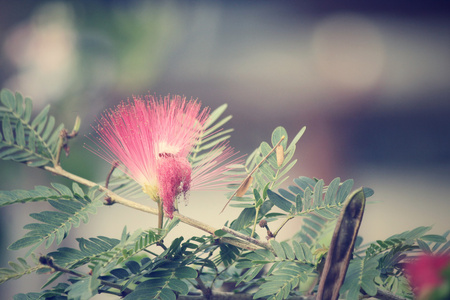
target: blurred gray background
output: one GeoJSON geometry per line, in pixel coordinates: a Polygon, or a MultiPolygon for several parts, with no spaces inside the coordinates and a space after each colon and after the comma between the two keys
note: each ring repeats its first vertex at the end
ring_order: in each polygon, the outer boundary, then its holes
{"type": "MultiPolygon", "coordinates": [[[[51,103],[51,114],[71,129],[76,115],[80,115],[83,121],[79,137],[71,143],[71,156],[62,160],[63,168],[94,181],[103,181],[109,165],[83,147],[93,124],[102,111],[133,95],[173,93],[195,98],[213,109],[224,103],[229,103],[228,113],[234,117],[228,126],[235,129],[230,144],[242,153],[249,153],[264,140],[268,141],[275,126],[285,126],[291,139],[303,125],[308,128],[298,144],[296,157],[299,161],[290,175],[323,178],[327,184],[335,177],[355,180],[355,186],[369,186],[375,190],[374,203],[367,207],[361,233],[368,242],[423,225],[434,225],[433,232],[442,234],[449,229],[450,133],[450,11],[444,2],[384,1],[189,1],[0,1],[0,86],[33,98],[36,112],[51,103]]],[[[118,205],[102,209],[68,238],[104,235],[119,237],[124,224],[131,230],[155,226],[156,218],[118,205]]],[[[25,233],[22,227],[31,221],[30,212],[48,208],[45,203],[16,205],[0,210],[0,267],[24,252],[13,253],[5,248],[25,233]]],[[[218,214],[226,200],[222,193],[191,192],[189,206],[180,208],[182,213],[220,227],[225,221],[236,217],[239,211],[230,207],[224,214],[218,214]]],[[[0,161],[0,189],[29,189],[52,182],[70,183],[39,169],[32,169],[16,163],[0,161]]],[[[26,280],[11,281],[0,286],[0,294],[5,300],[20,292],[37,291],[46,278],[42,276],[26,280]]],[[[286,238],[300,226],[294,222],[285,232],[286,238]]],[[[185,227],[177,232],[183,235],[185,227]]]]}

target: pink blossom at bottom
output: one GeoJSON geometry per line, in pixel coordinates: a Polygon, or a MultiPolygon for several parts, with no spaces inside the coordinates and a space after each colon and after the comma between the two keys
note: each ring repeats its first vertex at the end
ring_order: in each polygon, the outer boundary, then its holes
{"type": "Polygon", "coordinates": [[[450,255],[441,255],[423,254],[411,262],[406,264],[405,269],[405,273],[409,282],[414,291],[417,296],[421,296],[440,286],[444,283],[444,279],[442,273],[444,269],[450,266],[450,255]]]}

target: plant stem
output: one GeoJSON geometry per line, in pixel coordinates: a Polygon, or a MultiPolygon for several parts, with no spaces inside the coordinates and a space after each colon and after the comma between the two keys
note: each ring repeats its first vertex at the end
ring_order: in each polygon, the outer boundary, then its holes
{"type": "Polygon", "coordinates": [[[254,237],[257,221],[260,208],[260,206],[259,206],[254,209],[256,210],[254,222],[251,235],[252,239],[254,237]]]}
{"type": "Polygon", "coordinates": [[[274,251],[270,245],[266,242],[261,241],[253,238],[249,236],[243,234],[232,229],[227,227],[223,227],[222,230],[235,236],[251,243],[259,246],[268,250],[272,252],[274,251]]]}
{"type": "MultiPolygon", "coordinates": [[[[44,256],[40,258],[40,261],[42,265],[46,265],[50,267],[54,270],[58,272],[62,272],[68,274],[78,277],[87,277],[91,276],[87,274],[82,274],[82,273],[71,270],[57,265],[53,263],[53,258],[49,256],[44,256]]],[[[103,280],[100,279],[101,284],[107,286],[118,289],[120,291],[122,290],[123,286],[115,283],[103,280]]],[[[122,296],[124,296],[132,292],[132,290],[128,288],[126,288],[126,289],[122,291],[122,296]]]]}
{"type": "MultiPolygon", "coordinates": [[[[131,201],[120,196],[103,186],[91,181],[71,173],[63,169],[59,165],[55,167],[43,166],[44,169],[53,173],[67,178],[89,187],[97,187],[101,191],[105,192],[111,199],[111,204],[117,203],[137,210],[155,215],[158,215],[158,209],[147,206],[131,201]]],[[[182,222],[193,227],[214,235],[214,233],[217,229],[209,225],[178,213],[174,211],[173,216],[178,218],[182,222]]],[[[254,250],[259,248],[259,244],[254,244],[224,237],[220,241],[228,243],[247,250],[254,250]]]]}
{"type": "Polygon", "coordinates": [[[274,239],[275,238],[279,232],[287,223],[289,221],[294,218],[293,216],[289,216],[289,217],[285,219],[285,220],[280,226],[273,234],[274,239]]]}
{"type": "Polygon", "coordinates": [[[108,188],[109,182],[113,172],[117,167],[119,163],[118,162],[114,162],[112,165],[110,170],[108,174],[107,175],[105,183],[105,188],[108,188]]]}
{"type": "Polygon", "coordinates": [[[200,276],[197,276],[195,279],[197,283],[198,288],[201,290],[203,295],[204,299],[211,299],[212,293],[211,289],[205,286],[205,285],[201,279],[200,276]]]}
{"type": "Polygon", "coordinates": [[[163,226],[164,211],[163,210],[163,204],[161,199],[160,198],[157,202],[158,206],[158,229],[160,232],[163,226]]]}

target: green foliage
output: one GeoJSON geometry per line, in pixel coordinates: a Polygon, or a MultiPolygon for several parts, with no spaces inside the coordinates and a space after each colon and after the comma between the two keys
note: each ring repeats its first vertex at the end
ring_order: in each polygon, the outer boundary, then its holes
{"type": "Polygon", "coordinates": [[[0,158],[4,160],[13,160],[19,162],[26,163],[30,166],[38,167],[46,165],[51,162],[56,163],[57,149],[60,132],[64,129],[64,125],[62,124],[55,128],[55,118],[52,116],[48,116],[50,106],[47,106],[31,121],[32,109],[32,102],[30,98],[25,98],[19,93],[13,94],[10,90],[2,89],[0,95],[1,104],[0,107],[0,116],[1,120],[0,133],[0,158]]]}
{"type": "MultiPolygon", "coordinates": [[[[46,201],[53,209],[29,214],[35,221],[23,227],[29,232],[10,246],[11,250],[30,248],[24,257],[31,256],[33,264],[21,257],[10,263],[8,268],[0,268],[0,283],[32,273],[51,274],[40,292],[14,295],[14,299],[88,299],[100,293],[107,293],[125,299],[175,299],[181,296],[194,297],[216,292],[219,287],[232,287],[226,296],[233,297],[233,293],[245,293],[254,299],[284,299],[305,294],[316,289],[334,230],[344,202],[353,189],[353,180],[342,181],[337,177],[326,186],[325,181],[301,176],[297,178],[286,188],[279,188],[296,162],[294,158],[296,145],[304,133],[304,127],[290,141],[284,127],[276,127],[269,142],[263,142],[246,160],[245,165],[235,164],[227,167],[227,174],[245,177],[255,169],[251,186],[241,197],[234,197],[230,206],[241,210],[238,218],[225,224],[240,234],[224,229],[206,229],[214,234],[186,239],[182,236],[169,237],[173,240],[168,247],[164,241],[181,220],[198,228],[205,226],[181,215],[167,221],[163,229],[151,229],[128,232],[125,226],[119,239],[102,236],[76,239],[78,247],[61,247],[37,259],[34,251],[43,244],[47,250],[55,242],[58,246],[70,232],[71,228],[87,222],[89,218],[103,202],[104,193],[97,187],[90,188],[86,194],[75,182],[71,188],[54,183],[51,187],[39,186],[32,190],[0,191],[0,207],[18,203],[46,201]],[[290,239],[281,242],[278,235],[285,223],[299,217],[303,223],[290,239]],[[268,242],[258,235],[256,227],[261,220],[260,225],[270,238],[268,242]],[[282,222],[278,229],[274,229],[277,220],[282,222]],[[282,146],[273,151],[278,143],[282,146]]],[[[419,253],[450,254],[449,231],[443,235],[430,234],[431,227],[424,226],[364,245],[359,237],[340,292],[341,298],[352,299],[375,295],[381,291],[398,297],[411,299],[413,294],[403,273],[403,265],[408,258],[419,253]]],[[[57,165],[59,138],[63,125],[55,129],[55,119],[48,115],[49,107],[44,108],[33,120],[31,100],[3,89],[0,94],[0,158],[24,162],[31,166],[57,165]]],[[[232,117],[222,117],[227,105],[222,105],[211,113],[206,125],[206,130],[189,158],[194,168],[215,160],[226,148],[232,129],[220,130],[232,117]]],[[[142,197],[142,187],[121,170],[115,170],[109,181],[109,189],[126,197],[142,197]]],[[[374,194],[370,188],[363,188],[365,198],[374,194]]],[[[230,184],[231,195],[239,185],[230,184]]],[[[74,181],[87,183],[73,175],[74,181]]]]}
{"type": "Polygon", "coordinates": [[[366,259],[356,258],[352,260],[348,268],[345,281],[341,288],[340,293],[343,294],[347,293],[345,298],[351,300],[355,299],[355,300],[359,299],[360,290],[362,289],[366,293],[371,296],[375,295],[377,291],[377,287],[374,281],[376,277],[380,275],[380,271],[381,270],[377,269],[378,265],[378,260],[374,257],[366,259]]]}
{"type": "Polygon", "coordinates": [[[332,220],[338,216],[343,203],[350,192],[353,185],[353,180],[348,180],[340,184],[340,178],[335,178],[328,186],[324,187],[324,180],[316,180],[302,176],[294,179],[295,185],[289,185],[289,190],[279,189],[281,196],[273,192],[269,194],[269,198],[273,203],[284,211],[292,215],[306,215],[313,213],[323,218],[332,220]]]}
{"type": "Polygon", "coordinates": [[[440,253],[449,252],[450,244],[447,240],[448,231],[445,235],[429,235],[425,234],[432,228],[423,226],[409,231],[394,235],[383,241],[379,240],[369,245],[364,252],[364,248],[357,250],[358,256],[351,261],[347,272],[345,281],[341,289],[341,294],[346,294],[346,299],[358,299],[362,290],[367,294],[372,296],[376,294],[378,289],[382,289],[398,296],[405,297],[412,297],[412,292],[402,272],[402,265],[409,254],[418,250],[431,253],[440,253]]]}
{"type": "MultiPolygon", "coordinates": [[[[271,138],[272,147],[266,142],[262,142],[260,146],[247,158],[245,166],[246,173],[249,173],[260,164],[260,165],[253,175],[254,179],[252,185],[253,189],[249,189],[245,195],[241,197],[234,197],[230,207],[244,208],[237,220],[231,224],[231,228],[238,230],[248,227],[252,222],[255,223],[263,218],[272,208],[274,203],[268,200],[268,189],[274,189],[288,179],[286,175],[294,166],[297,160],[293,160],[296,144],[303,134],[306,128],[304,127],[300,130],[288,146],[288,136],[286,130],[280,126],[273,131],[271,138]],[[280,144],[283,148],[283,158],[282,162],[279,166],[275,152],[270,153],[284,135],[284,138],[280,144]],[[267,155],[267,160],[263,160],[267,155]]],[[[230,189],[236,190],[239,185],[230,185],[230,189]]]]}
{"type": "Polygon", "coordinates": [[[275,253],[265,250],[258,250],[244,254],[238,261],[236,267],[249,269],[242,275],[236,285],[242,282],[256,284],[260,285],[258,291],[254,294],[254,299],[270,296],[269,299],[285,299],[289,297],[292,291],[301,285],[306,284],[314,271],[317,262],[313,256],[309,247],[303,244],[293,241],[292,246],[286,242],[278,242],[272,239],[270,243],[275,253]],[[255,279],[267,264],[272,264],[263,282],[255,279]]]}
{"type": "Polygon", "coordinates": [[[37,264],[37,260],[34,261],[35,266],[30,266],[27,261],[23,258],[18,257],[16,262],[11,262],[13,261],[8,262],[10,268],[0,268],[0,284],[1,284],[11,279],[17,279],[25,275],[33,273],[43,269],[47,271],[50,270],[43,265],[37,264]]]}
{"type": "Polygon", "coordinates": [[[53,200],[70,200],[74,197],[70,194],[61,194],[56,190],[48,187],[42,186],[36,186],[34,190],[29,191],[25,190],[0,191],[0,207],[9,205],[17,203],[22,203],[42,201],[53,200]]]}
{"type": "MultiPolygon", "coordinates": [[[[73,192],[67,187],[61,184],[52,183],[54,190],[50,192],[44,189],[35,190],[32,194],[39,199],[45,197],[49,204],[59,211],[43,211],[39,213],[33,213],[29,216],[41,223],[33,223],[25,225],[24,229],[30,230],[24,237],[18,240],[9,246],[9,250],[16,250],[27,247],[32,246],[25,256],[27,256],[44,242],[46,250],[54,242],[59,245],[67,235],[72,227],[78,227],[82,221],[87,224],[90,215],[96,212],[96,208],[102,205],[102,199],[103,193],[97,193],[95,188],[90,189],[87,195],[75,182],[73,185],[73,192]],[[52,198],[47,197],[52,193],[52,198]],[[57,197],[56,193],[60,194],[57,197]],[[38,193],[42,190],[41,194],[38,193]]],[[[20,198],[21,195],[29,196],[30,195],[19,190],[11,193],[13,198],[20,198]]]]}
{"type": "MultiPolygon", "coordinates": [[[[402,249],[402,251],[415,249],[418,246],[413,244],[416,242],[425,243],[430,236],[425,234],[432,228],[431,226],[425,227],[424,225],[413,230],[394,235],[390,237],[384,241],[379,240],[371,244],[366,251],[366,256],[371,257],[395,248],[402,249]],[[425,240],[422,239],[425,238],[425,240]]],[[[446,241],[445,237],[441,236],[432,235],[432,240],[438,242],[444,242],[446,241]]]]}
{"type": "Polygon", "coordinates": [[[286,175],[293,167],[296,164],[297,160],[293,158],[297,143],[307,128],[303,127],[297,134],[288,146],[288,135],[285,129],[280,126],[273,131],[271,137],[271,144],[264,142],[247,158],[245,168],[249,171],[253,170],[270,152],[282,138],[283,136],[286,137],[282,140],[281,145],[283,148],[284,159],[281,165],[278,166],[276,154],[274,151],[268,156],[266,161],[262,163],[258,169],[254,174],[254,180],[253,187],[261,192],[268,183],[270,189],[275,189],[288,178],[286,175]]]}
{"type": "Polygon", "coordinates": [[[223,118],[220,118],[227,108],[227,104],[223,104],[210,113],[209,117],[205,125],[205,130],[200,137],[194,150],[190,153],[189,160],[193,168],[205,164],[205,161],[214,160],[224,149],[224,144],[230,137],[229,133],[231,133],[234,129],[221,130],[222,126],[226,124],[232,117],[231,115],[223,118]]]}

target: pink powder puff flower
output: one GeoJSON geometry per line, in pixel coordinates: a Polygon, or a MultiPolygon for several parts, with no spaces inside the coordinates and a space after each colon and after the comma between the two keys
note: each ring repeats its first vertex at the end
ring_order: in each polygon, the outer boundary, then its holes
{"type": "Polygon", "coordinates": [[[140,97],[133,97],[133,101],[123,102],[114,109],[108,111],[100,118],[98,126],[95,130],[98,135],[98,139],[94,141],[100,149],[90,149],[96,154],[111,163],[118,161],[121,169],[142,186],[143,191],[155,201],[162,201],[165,214],[172,219],[176,200],[182,193],[186,200],[187,191],[198,188],[212,188],[222,187],[230,182],[222,180],[230,177],[223,174],[231,163],[236,163],[237,159],[228,160],[236,154],[231,148],[223,144],[212,150],[193,170],[188,158],[189,154],[199,140],[205,129],[205,124],[209,116],[209,109],[201,109],[201,104],[194,100],[186,101],[186,97],[174,96],[170,100],[170,95],[158,99],[152,95],[147,95],[144,100],[140,97]]]}
{"type": "Polygon", "coordinates": [[[450,255],[441,255],[423,254],[411,262],[407,263],[405,267],[405,273],[409,282],[417,297],[424,299],[435,289],[441,286],[444,282],[444,278],[442,273],[446,268],[450,267],[450,255]]]}

